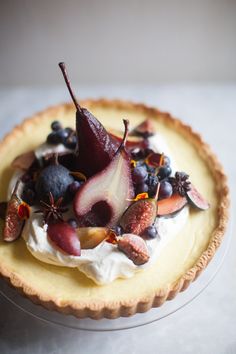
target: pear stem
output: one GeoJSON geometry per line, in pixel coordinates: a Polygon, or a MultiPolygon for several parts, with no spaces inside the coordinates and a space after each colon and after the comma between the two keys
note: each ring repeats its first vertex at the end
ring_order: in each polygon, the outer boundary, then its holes
{"type": "Polygon", "coordinates": [[[129,130],[129,120],[127,120],[123,119],[123,124],[124,122],[125,129],[122,141],[120,145],[115,154],[115,155],[119,153],[121,149],[122,150],[125,147],[128,136],[129,130]]]}
{"type": "Polygon", "coordinates": [[[81,112],[81,108],[79,104],[71,87],[70,81],[67,73],[66,66],[64,62],[61,62],[58,64],[61,70],[66,84],[69,91],[71,97],[77,110],[81,112]]]}

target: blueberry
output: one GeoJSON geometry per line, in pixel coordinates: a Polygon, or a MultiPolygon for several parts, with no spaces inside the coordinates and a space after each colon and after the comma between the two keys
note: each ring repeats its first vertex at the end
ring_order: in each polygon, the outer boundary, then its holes
{"type": "Polygon", "coordinates": [[[173,192],[173,188],[172,186],[168,181],[164,180],[160,182],[159,197],[159,199],[169,198],[172,194],[173,192]]]}
{"type": "Polygon", "coordinates": [[[138,194],[148,192],[149,188],[147,184],[143,182],[143,183],[137,185],[135,190],[136,194],[138,194]]]}
{"type": "Polygon", "coordinates": [[[159,168],[158,175],[159,178],[162,179],[169,177],[172,171],[169,165],[165,165],[167,166],[162,166],[159,168]]]}
{"type": "Polygon", "coordinates": [[[40,174],[36,182],[35,188],[37,193],[38,199],[47,202],[49,201],[49,193],[51,192],[53,196],[55,201],[62,197],[64,198],[64,201],[67,201],[68,193],[67,195],[67,190],[69,186],[74,180],[70,173],[68,169],[61,165],[50,165],[43,169],[40,174]]]}
{"type": "Polygon", "coordinates": [[[137,166],[133,169],[132,174],[133,181],[135,184],[139,184],[144,182],[147,179],[148,175],[146,168],[137,166]]]}
{"type": "Polygon", "coordinates": [[[47,143],[55,145],[59,144],[61,141],[61,140],[58,134],[56,133],[58,132],[54,132],[54,131],[50,133],[47,137],[47,143]]]}
{"type": "Polygon", "coordinates": [[[79,188],[81,187],[81,183],[78,181],[73,181],[69,186],[68,188],[70,193],[73,195],[75,195],[79,188]]]}
{"type": "Polygon", "coordinates": [[[78,224],[76,220],[77,219],[71,218],[67,220],[67,223],[71,226],[76,229],[77,227],[78,229],[78,224]]]}
{"type": "Polygon", "coordinates": [[[70,149],[75,149],[77,144],[77,139],[76,135],[72,135],[71,137],[70,135],[64,143],[65,146],[70,149]]]}
{"type": "Polygon", "coordinates": [[[58,121],[53,121],[51,125],[51,129],[54,131],[58,131],[58,130],[62,129],[62,126],[60,122],[58,121]]]}
{"type": "Polygon", "coordinates": [[[121,226],[117,225],[112,228],[112,229],[115,233],[117,236],[118,236],[122,235],[123,231],[123,228],[121,226]]]}
{"type": "Polygon", "coordinates": [[[159,181],[158,177],[154,175],[149,175],[147,183],[149,187],[149,194],[151,197],[155,196],[156,191],[157,189],[157,185],[159,181]]]}
{"type": "Polygon", "coordinates": [[[150,225],[152,226],[147,227],[144,231],[142,235],[143,237],[147,238],[152,239],[156,238],[158,234],[157,229],[154,225],[150,225]]]}
{"type": "Polygon", "coordinates": [[[67,129],[61,129],[57,131],[57,134],[59,138],[61,143],[64,144],[69,135],[68,131],[65,130],[67,129]]]}

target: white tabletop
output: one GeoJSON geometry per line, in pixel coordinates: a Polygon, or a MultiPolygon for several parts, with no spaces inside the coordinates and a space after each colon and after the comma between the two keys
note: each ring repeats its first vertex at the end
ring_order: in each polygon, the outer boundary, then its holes
{"type": "MultiPolygon", "coordinates": [[[[194,353],[236,354],[236,262],[235,249],[236,243],[233,224],[233,236],[230,249],[227,255],[223,266],[216,277],[206,290],[195,300],[179,311],[160,321],[146,326],[128,330],[109,333],[83,332],[45,323],[26,314],[0,296],[0,353],[7,354],[72,353],[98,353],[107,354],[113,353],[122,354],[127,352],[131,354],[156,353],[194,353]]],[[[102,96],[129,99],[139,101],[156,106],[173,114],[194,127],[212,147],[225,167],[230,182],[232,203],[235,203],[236,160],[234,156],[236,147],[236,84],[214,85],[188,85],[178,85],[138,87],[103,87],[80,87],[78,91],[82,97],[98,97],[102,96]]],[[[70,99],[64,87],[55,88],[0,90],[0,135],[2,136],[24,118],[49,105],[70,99]]],[[[235,211],[232,207],[231,218],[235,219],[235,211]]]]}

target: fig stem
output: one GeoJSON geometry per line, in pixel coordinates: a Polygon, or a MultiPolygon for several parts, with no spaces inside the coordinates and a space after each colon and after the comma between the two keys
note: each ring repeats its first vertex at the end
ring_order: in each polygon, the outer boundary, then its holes
{"type": "Polygon", "coordinates": [[[79,104],[71,87],[70,81],[67,73],[66,66],[64,62],[61,62],[58,64],[61,70],[66,84],[71,97],[77,110],[81,112],[82,110],[79,104]]]}
{"type": "Polygon", "coordinates": [[[129,130],[129,120],[123,119],[123,121],[125,129],[122,141],[115,154],[116,155],[125,147],[128,136],[129,130]]]}

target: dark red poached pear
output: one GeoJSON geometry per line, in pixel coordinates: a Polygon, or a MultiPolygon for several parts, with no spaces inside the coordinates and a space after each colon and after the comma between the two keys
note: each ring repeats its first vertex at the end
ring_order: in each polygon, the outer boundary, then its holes
{"type": "Polygon", "coordinates": [[[70,82],[66,70],[65,63],[59,63],[59,66],[63,74],[66,84],[76,108],[76,123],[77,145],[76,153],[77,157],[77,169],[81,172],[86,175],[87,178],[92,176],[98,172],[102,171],[109,163],[112,159],[119,145],[117,141],[110,136],[102,124],[95,118],[93,114],[86,109],[81,107],[78,102],[71,88],[70,82]]]}
{"type": "Polygon", "coordinates": [[[124,211],[130,204],[130,199],[134,198],[134,193],[130,167],[130,160],[128,154],[125,149],[125,145],[128,132],[128,121],[124,121],[125,127],[125,132],[123,140],[115,155],[106,168],[89,179],[78,191],[74,199],[74,211],[80,226],[112,226],[116,224],[122,215],[124,211]]]}

